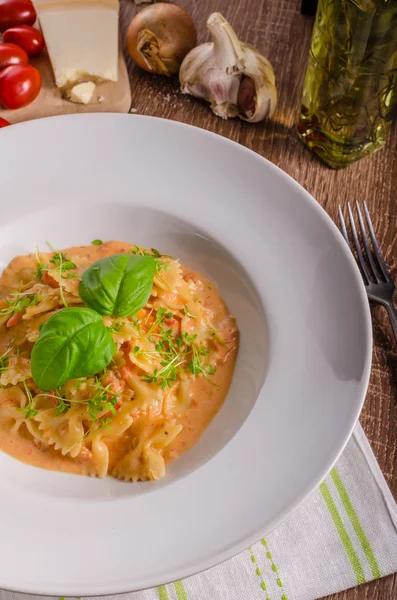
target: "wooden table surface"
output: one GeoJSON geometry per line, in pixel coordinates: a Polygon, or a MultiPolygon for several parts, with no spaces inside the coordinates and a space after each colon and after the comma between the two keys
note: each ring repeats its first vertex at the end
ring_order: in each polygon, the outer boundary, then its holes
{"type": "MultiPolygon", "coordinates": [[[[365,199],[368,204],[379,243],[396,282],[397,273],[397,122],[393,127],[386,147],[373,156],[366,158],[343,170],[334,171],[324,166],[301,144],[296,134],[296,121],[309,47],[313,20],[300,14],[300,0],[173,0],[188,10],[197,26],[200,42],[207,40],[205,21],[211,12],[219,11],[229,20],[241,39],[255,45],[271,62],[275,70],[279,97],[278,109],[272,121],[251,125],[237,119],[225,121],[213,115],[207,105],[193,98],[180,94],[177,81],[146,74],[128,62],[132,91],[132,106],[140,114],[151,115],[188,123],[217,133],[240,143],[262,155],[283,169],[311,193],[335,221],[338,205],[357,199],[365,199]]],[[[373,306],[374,345],[372,373],[361,422],[393,494],[397,498],[397,354],[390,327],[384,309],[373,306]]],[[[397,576],[390,576],[327,598],[329,600],[395,600],[397,596],[397,576]]],[[[132,17],[141,7],[135,6],[132,0],[121,0],[121,20],[123,35],[132,17]]]]}

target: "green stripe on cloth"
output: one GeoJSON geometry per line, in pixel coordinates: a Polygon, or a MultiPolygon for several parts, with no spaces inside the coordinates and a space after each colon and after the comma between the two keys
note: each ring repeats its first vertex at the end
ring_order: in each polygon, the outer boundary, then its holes
{"type": "Polygon", "coordinates": [[[371,545],[364,531],[357,514],[353,506],[350,497],[335,466],[331,471],[331,477],[342,501],[344,507],[367,559],[374,579],[378,579],[381,578],[381,573],[371,545]]]}
{"type": "Polygon", "coordinates": [[[165,585],[162,585],[157,588],[158,593],[159,597],[159,600],[169,600],[169,597],[167,589],[165,585]]]}
{"type": "Polygon", "coordinates": [[[366,582],[364,572],[347,531],[344,525],[326,482],[322,482],[320,485],[320,490],[324,501],[333,520],[335,526],[350,562],[356,577],[357,583],[361,584],[366,582]]]}
{"type": "Polygon", "coordinates": [[[283,589],[283,582],[281,578],[278,574],[278,568],[273,559],[272,553],[271,553],[269,549],[268,544],[265,538],[262,538],[261,541],[262,545],[266,548],[266,556],[270,564],[272,570],[276,575],[276,582],[279,588],[280,588],[280,592],[282,593],[281,600],[288,600],[288,598],[283,589]]]}
{"type": "Polygon", "coordinates": [[[270,600],[267,591],[267,587],[265,582],[263,578],[262,572],[259,567],[257,561],[256,557],[253,552],[252,547],[249,547],[250,557],[251,555],[251,560],[255,568],[255,572],[257,576],[259,579],[259,584],[262,590],[265,594],[266,596],[266,600],[270,600]]]}
{"type": "Polygon", "coordinates": [[[178,600],[187,600],[187,597],[182,581],[176,581],[175,583],[174,581],[174,586],[175,590],[178,600]]]}

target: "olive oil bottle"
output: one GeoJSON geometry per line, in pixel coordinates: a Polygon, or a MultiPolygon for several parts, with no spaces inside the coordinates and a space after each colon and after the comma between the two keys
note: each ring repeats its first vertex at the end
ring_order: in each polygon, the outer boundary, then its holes
{"type": "Polygon", "coordinates": [[[384,146],[391,119],[396,115],[397,91],[397,0],[319,0],[305,80],[298,126],[298,133],[303,142],[332,168],[344,167],[384,146]]]}

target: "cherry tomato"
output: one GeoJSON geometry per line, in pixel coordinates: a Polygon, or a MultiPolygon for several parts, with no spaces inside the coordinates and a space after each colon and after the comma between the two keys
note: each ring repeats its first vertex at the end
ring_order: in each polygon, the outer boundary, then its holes
{"type": "Polygon", "coordinates": [[[3,35],[3,41],[12,43],[17,45],[24,49],[30,58],[31,57],[36,56],[41,53],[44,47],[44,39],[42,33],[37,29],[28,25],[17,25],[5,31],[3,35]]]}
{"type": "Polygon", "coordinates": [[[25,24],[28,25],[33,25],[36,19],[36,12],[32,3],[31,0],[0,0],[0,33],[15,25],[25,24]]]}
{"type": "Polygon", "coordinates": [[[24,49],[15,44],[11,43],[0,43],[0,71],[9,66],[16,65],[27,65],[29,60],[28,56],[24,49]]]}
{"type": "Polygon", "coordinates": [[[0,128],[6,127],[11,125],[12,124],[5,119],[0,117],[0,128]]]}
{"type": "Polygon", "coordinates": [[[9,328],[15,325],[22,319],[23,313],[24,312],[16,312],[8,319],[5,326],[9,328]]]}
{"type": "Polygon", "coordinates": [[[41,87],[41,77],[39,71],[30,65],[18,65],[14,66],[9,66],[0,72],[0,102],[5,108],[12,109],[17,109],[30,104],[36,98],[40,91],[41,87]]]}
{"type": "Polygon", "coordinates": [[[45,270],[43,274],[42,279],[43,283],[44,283],[52,288],[59,288],[59,283],[49,274],[48,270],[45,270]]]}

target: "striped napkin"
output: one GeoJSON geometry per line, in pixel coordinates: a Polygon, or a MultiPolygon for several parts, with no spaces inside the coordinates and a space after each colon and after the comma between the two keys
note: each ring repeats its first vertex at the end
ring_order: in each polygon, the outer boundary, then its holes
{"type": "MultiPolygon", "coordinates": [[[[345,450],[336,465],[318,488],[296,512],[267,537],[234,558],[201,574],[154,589],[121,595],[119,599],[130,600],[314,600],[329,594],[346,589],[397,571],[397,506],[389,490],[362,429],[358,424],[345,450]]],[[[0,591],[0,600],[31,600],[32,596],[0,591]]]]}

